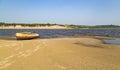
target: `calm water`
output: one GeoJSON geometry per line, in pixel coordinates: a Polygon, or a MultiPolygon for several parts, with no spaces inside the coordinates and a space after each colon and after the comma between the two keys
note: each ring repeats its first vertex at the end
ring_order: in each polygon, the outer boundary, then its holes
{"type": "Polygon", "coordinates": [[[0,29],[0,36],[8,36],[15,37],[15,33],[18,32],[34,32],[40,34],[41,38],[45,38],[60,37],[68,36],[81,35],[96,35],[105,36],[116,37],[120,37],[120,29],[0,29]]]}
{"type": "Polygon", "coordinates": [[[112,40],[104,40],[105,43],[116,44],[120,44],[120,38],[112,40]]]}

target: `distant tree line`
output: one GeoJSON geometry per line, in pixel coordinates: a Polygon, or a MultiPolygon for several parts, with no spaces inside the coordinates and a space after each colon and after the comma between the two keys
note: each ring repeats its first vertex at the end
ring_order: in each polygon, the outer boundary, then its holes
{"type": "Polygon", "coordinates": [[[46,24],[40,23],[35,23],[31,24],[19,23],[10,23],[0,22],[0,26],[12,26],[17,27],[15,26],[19,25],[23,27],[34,27],[47,26],[55,26],[53,25],[63,26],[69,28],[120,28],[120,26],[118,25],[111,25],[113,24],[107,25],[98,25],[94,26],[82,25],[68,25],[64,24],[66,25],[59,24],[53,23],[55,24],[47,23],[46,24]]]}
{"type": "Polygon", "coordinates": [[[69,25],[66,27],[71,28],[120,28],[120,26],[118,25],[99,25],[93,26],[81,25],[69,25]]]}
{"type": "Polygon", "coordinates": [[[0,26],[13,26],[20,25],[24,27],[29,26],[27,27],[31,27],[44,26],[48,26],[59,25],[62,26],[59,24],[55,24],[57,23],[53,24],[47,23],[46,24],[38,23],[31,24],[19,23],[8,23],[0,22],[0,26]]]}

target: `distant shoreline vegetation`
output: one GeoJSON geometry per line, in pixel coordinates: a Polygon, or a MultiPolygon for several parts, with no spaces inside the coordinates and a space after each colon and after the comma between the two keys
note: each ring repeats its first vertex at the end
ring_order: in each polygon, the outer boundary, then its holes
{"type": "Polygon", "coordinates": [[[113,24],[109,25],[97,25],[93,26],[83,25],[74,25],[64,24],[66,25],[60,24],[55,24],[57,23],[53,24],[49,23],[44,24],[38,23],[31,24],[19,23],[10,23],[0,22],[0,27],[10,27],[10,26],[14,27],[18,26],[25,27],[38,27],[49,26],[47,27],[52,26],[58,25],[56,26],[62,26],[68,28],[76,28],[74,29],[81,28],[120,28],[120,26],[118,25],[111,25],[113,24]]]}
{"type": "Polygon", "coordinates": [[[120,26],[118,25],[97,25],[93,26],[81,25],[68,25],[68,28],[120,28],[120,26]]]}

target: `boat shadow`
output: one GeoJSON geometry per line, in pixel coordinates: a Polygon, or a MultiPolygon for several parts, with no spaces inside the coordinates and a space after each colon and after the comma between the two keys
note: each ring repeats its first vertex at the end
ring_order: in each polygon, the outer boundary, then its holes
{"type": "MultiPolygon", "coordinates": [[[[16,37],[0,37],[0,40],[11,40],[15,41],[19,41],[21,40],[17,40],[16,37]]],[[[32,40],[39,39],[41,38],[37,38],[33,39],[23,39],[26,40],[32,40]]]]}
{"type": "Polygon", "coordinates": [[[1,38],[0,36],[0,40],[16,40],[16,37],[8,37],[2,36],[1,38]]]}

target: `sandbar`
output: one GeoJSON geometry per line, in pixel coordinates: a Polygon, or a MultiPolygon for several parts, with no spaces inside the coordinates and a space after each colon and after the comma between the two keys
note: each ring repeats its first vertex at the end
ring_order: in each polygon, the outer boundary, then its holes
{"type": "Polygon", "coordinates": [[[98,39],[91,37],[83,37],[78,38],[60,38],[42,39],[24,40],[10,40],[4,39],[0,39],[0,70],[120,70],[120,45],[111,44],[107,44],[103,43],[104,42],[99,39],[98,39]]]}

